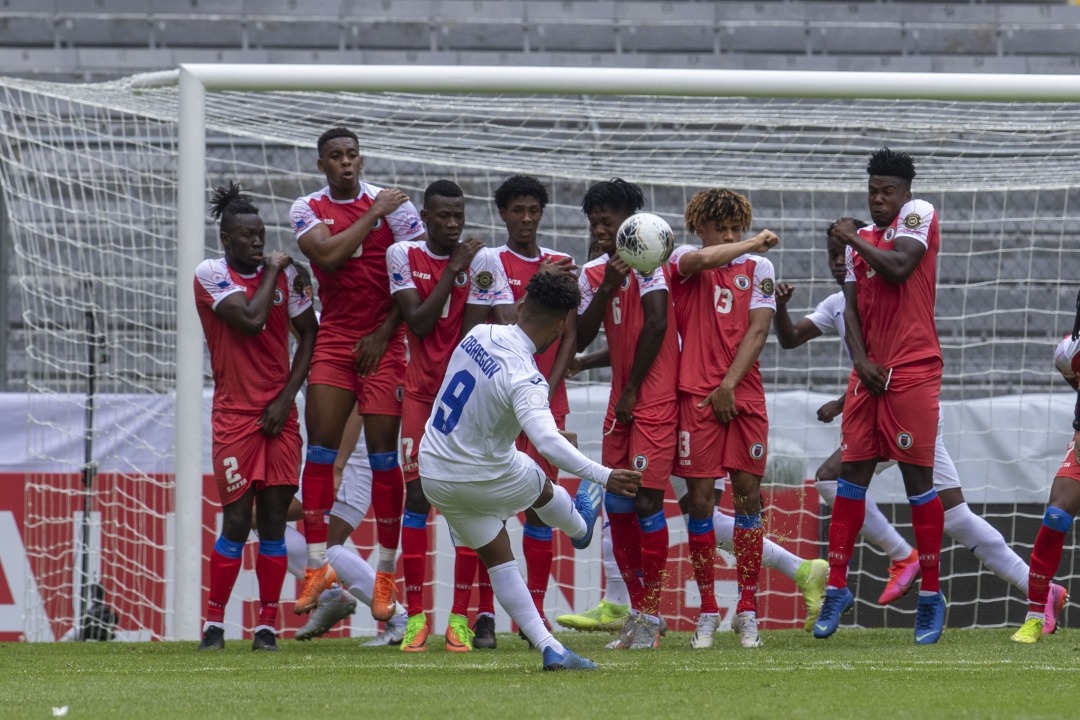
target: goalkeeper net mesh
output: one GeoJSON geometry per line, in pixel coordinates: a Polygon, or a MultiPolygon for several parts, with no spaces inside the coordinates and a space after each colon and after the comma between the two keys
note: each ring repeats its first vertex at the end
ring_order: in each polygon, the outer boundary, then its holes
{"type": "MultiPolygon", "coordinates": [[[[882,144],[910,152],[918,165],[913,194],[937,206],[942,230],[937,315],[945,359],[943,398],[946,437],[972,508],[998,528],[1023,560],[1027,560],[1054,471],[1065,452],[1073,399],[1052,368],[1052,347],[1073,324],[1078,246],[1072,236],[1080,218],[1080,108],[1072,104],[631,97],[211,92],[207,94],[207,189],[235,180],[251,192],[267,223],[268,247],[299,255],[287,220],[290,203],[326,184],[316,167],[315,140],[328,126],[347,125],[359,135],[369,183],[403,188],[419,206],[424,187],[437,178],[451,178],[466,190],[469,231],[494,246],[506,240],[491,194],[509,174],[537,175],[551,191],[540,234],[541,244],[586,261],[589,231],[579,203],[588,184],[618,175],[644,187],[649,210],[666,218],[684,242],[682,211],[693,192],[712,185],[738,189],[754,204],[754,230],[769,228],[781,236],[781,247],[770,254],[780,280],[797,286],[789,308],[796,321],[835,290],[824,252],[825,227],[841,216],[867,217],[865,158],[882,144]]],[[[200,550],[174,547],[171,510],[175,329],[177,90],[134,90],[130,79],[92,86],[0,79],[0,176],[15,261],[11,270],[10,355],[26,358],[15,384],[25,384],[26,450],[2,478],[14,488],[28,580],[20,611],[21,633],[30,639],[59,639],[78,625],[85,582],[99,583],[125,638],[170,637],[171,567],[176,553],[200,550]],[[99,471],[90,484],[82,471],[88,456],[99,471]],[[86,407],[94,400],[93,434],[88,435],[86,407]]],[[[772,422],[768,525],[773,538],[804,558],[823,557],[828,515],[811,482],[816,468],[839,444],[839,423],[818,423],[816,408],[842,391],[850,367],[838,339],[825,336],[791,352],[770,340],[761,357],[772,422]]],[[[942,564],[952,626],[1005,624],[1023,619],[1024,596],[946,536],[942,564]]],[[[548,616],[594,606],[604,590],[599,544],[577,555],[560,537],[546,606],[548,616]]],[[[913,596],[886,610],[875,604],[887,575],[888,558],[861,541],[851,564],[858,625],[911,627],[913,596]]],[[[698,602],[679,508],[669,499],[672,550],[663,609],[678,629],[691,629],[698,602]]],[[[595,371],[570,382],[572,418],[585,452],[598,459],[608,378],[595,371]]],[[[794,584],[774,570],[764,570],[759,608],[767,627],[792,627],[802,621],[801,599],[794,584]]],[[[440,631],[453,586],[451,541],[440,524],[429,587],[440,631]]],[[[878,477],[871,494],[909,542],[914,542],[901,481],[893,469],[878,477]]],[[[230,635],[254,625],[257,590],[249,556],[228,616],[230,635]]],[[[734,560],[721,554],[716,584],[725,614],[736,603],[734,560]]],[[[207,558],[221,513],[208,483],[201,553],[207,558]]],[[[206,217],[205,254],[220,255],[217,231],[206,217]]],[[[375,535],[366,523],[353,539],[369,555],[375,535]]],[[[361,611],[349,631],[369,635],[376,625],[361,611]]],[[[1074,553],[1066,553],[1061,576],[1075,577],[1074,553]]],[[[209,365],[204,378],[204,417],[209,428],[209,365]]],[[[509,521],[516,544],[521,524],[509,521]]]]}

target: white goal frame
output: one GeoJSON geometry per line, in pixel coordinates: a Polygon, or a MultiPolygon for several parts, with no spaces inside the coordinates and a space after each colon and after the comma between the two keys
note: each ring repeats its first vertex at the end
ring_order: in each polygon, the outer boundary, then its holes
{"type": "Polygon", "coordinates": [[[202,446],[201,396],[203,355],[202,332],[195,305],[191,278],[203,258],[206,206],[206,164],[205,99],[207,91],[310,91],[564,94],[815,98],[1080,102],[1080,76],[1054,75],[927,73],[867,73],[776,71],[448,66],[363,66],[184,64],[174,71],[147,74],[135,81],[135,88],[179,84],[176,378],[175,572],[173,580],[173,638],[193,641],[200,637],[202,446]]]}

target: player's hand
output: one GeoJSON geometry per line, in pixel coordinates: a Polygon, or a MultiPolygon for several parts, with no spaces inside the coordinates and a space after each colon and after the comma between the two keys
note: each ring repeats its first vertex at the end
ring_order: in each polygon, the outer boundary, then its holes
{"type": "Polygon", "coordinates": [[[404,192],[395,188],[388,188],[380,191],[373,202],[368,212],[373,213],[378,217],[384,217],[392,212],[409,200],[409,196],[404,192]]]}
{"type": "Polygon", "coordinates": [[[451,254],[448,270],[456,275],[468,269],[476,255],[484,246],[483,242],[477,239],[469,237],[465,239],[456,245],[451,254]]]}
{"type": "Polygon", "coordinates": [[[817,419],[823,423],[830,423],[843,412],[844,404],[841,400],[834,399],[822,405],[817,411],[817,419]]]}
{"type": "Polygon", "coordinates": [[[718,422],[725,424],[729,422],[738,415],[738,411],[735,405],[735,398],[733,389],[725,388],[722,384],[715,389],[702,401],[698,405],[699,408],[710,405],[718,422]]]}
{"type": "Polygon", "coordinates": [[[355,344],[353,351],[355,358],[355,366],[358,374],[364,377],[371,375],[377,370],[381,358],[387,350],[389,339],[386,335],[378,330],[363,337],[355,344]]]}
{"type": "Polygon", "coordinates": [[[544,272],[554,274],[563,274],[573,276],[576,280],[578,268],[571,257],[552,257],[548,256],[542,260],[537,272],[544,272]]]}
{"type": "Polygon", "coordinates": [[[855,369],[862,383],[872,395],[879,396],[884,394],[887,388],[889,378],[889,374],[888,370],[881,366],[868,361],[855,362],[855,369]]]}
{"type": "Polygon", "coordinates": [[[600,286],[609,292],[613,292],[621,287],[625,277],[630,273],[631,267],[615,252],[609,259],[605,265],[604,277],[600,286]]]}
{"type": "Polygon", "coordinates": [[[285,253],[277,251],[273,251],[264,255],[264,265],[267,270],[283,271],[292,262],[292,258],[285,253]]]}
{"type": "Polygon", "coordinates": [[[795,285],[787,283],[778,283],[775,288],[775,295],[774,295],[777,305],[786,307],[796,288],[795,285]]]}
{"type": "Polygon", "coordinates": [[[633,497],[640,487],[642,476],[640,472],[630,470],[616,469],[611,472],[606,485],[606,490],[620,496],[633,497]]]}
{"type": "Polygon", "coordinates": [[[572,378],[583,372],[581,356],[573,356],[568,362],[565,377],[566,379],[572,378]]]}
{"type": "Polygon", "coordinates": [[[838,241],[846,245],[850,245],[854,239],[858,238],[857,227],[855,222],[852,218],[846,217],[838,220],[831,225],[827,233],[829,237],[838,241]]]}
{"type": "Polygon", "coordinates": [[[576,432],[564,430],[558,430],[559,434],[576,448],[578,447],[578,437],[576,432]]]}
{"type": "Polygon", "coordinates": [[[265,435],[276,436],[282,431],[289,416],[293,403],[291,398],[279,396],[264,409],[257,423],[265,435]]]}
{"type": "Polygon", "coordinates": [[[779,237],[772,231],[765,229],[750,239],[755,245],[753,252],[758,253],[766,253],[770,249],[779,244],[779,237]]]}
{"type": "Polygon", "coordinates": [[[634,419],[633,414],[633,410],[636,405],[638,397],[636,389],[627,387],[623,389],[615,408],[615,414],[616,420],[620,423],[628,425],[633,423],[634,419]]]}

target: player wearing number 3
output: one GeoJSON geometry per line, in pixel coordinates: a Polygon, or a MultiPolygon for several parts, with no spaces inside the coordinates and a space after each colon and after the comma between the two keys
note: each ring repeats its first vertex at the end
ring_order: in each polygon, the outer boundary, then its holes
{"type": "Polygon", "coordinates": [[[515,562],[504,520],[530,507],[544,523],[567,532],[578,549],[588,546],[599,507],[598,485],[617,495],[633,496],[640,485],[641,473],[628,470],[612,470],[588,459],[560,434],[550,409],[548,384],[538,369],[533,355],[544,351],[562,335],[568,313],[578,308],[580,297],[575,278],[568,274],[539,273],[531,279],[515,325],[476,325],[454,349],[419,449],[419,470],[425,496],[446,518],[456,542],[474,548],[489,572],[495,596],[532,644],[542,651],[544,670],[588,670],[597,666],[563,647],[548,631],[515,562]],[[522,430],[543,456],[566,472],[584,479],[576,499],[564,490],[550,481],[536,462],[515,448],[515,439],[522,430]]]}

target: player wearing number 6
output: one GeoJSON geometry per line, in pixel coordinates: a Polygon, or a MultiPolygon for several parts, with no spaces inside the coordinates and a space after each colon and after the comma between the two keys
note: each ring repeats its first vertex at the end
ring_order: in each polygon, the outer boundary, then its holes
{"type": "Polygon", "coordinates": [[[546,628],[517,566],[504,525],[506,519],[530,507],[545,524],[566,531],[577,548],[588,546],[598,511],[598,485],[617,495],[634,496],[641,482],[640,472],[611,469],[589,460],[561,435],[549,406],[549,388],[533,356],[544,351],[562,335],[568,313],[578,308],[580,297],[575,278],[569,274],[539,273],[531,279],[515,325],[478,325],[468,333],[453,352],[420,448],[419,469],[425,495],[447,520],[456,542],[474,548],[489,572],[495,596],[532,644],[542,651],[544,670],[588,670],[597,666],[563,647],[546,628]],[[515,439],[522,430],[545,459],[584,481],[575,499],[547,478],[537,463],[515,448],[515,439]]]}

